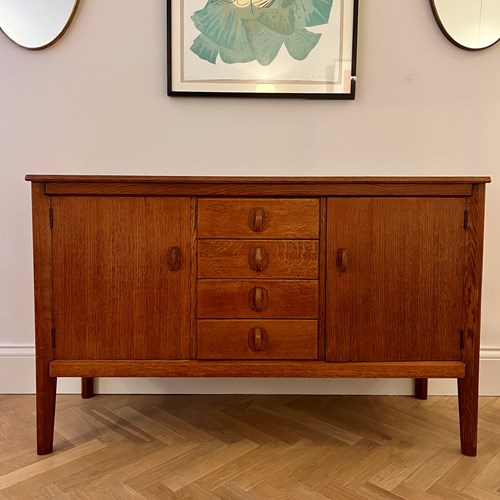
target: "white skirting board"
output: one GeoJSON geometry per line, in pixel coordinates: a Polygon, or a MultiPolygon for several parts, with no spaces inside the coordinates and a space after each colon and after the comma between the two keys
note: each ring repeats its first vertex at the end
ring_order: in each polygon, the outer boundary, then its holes
{"type": "MultiPolygon", "coordinates": [[[[408,395],[413,393],[413,381],[405,379],[308,379],[290,378],[286,379],[212,378],[97,378],[95,384],[96,393],[105,394],[312,394],[393,395],[408,395]]],[[[29,345],[0,345],[0,394],[33,394],[35,390],[35,374],[34,347],[29,345]]],[[[500,396],[500,348],[481,348],[480,396],[500,396]]],[[[430,379],[429,384],[429,395],[456,395],[456,379],[430,379]]],[[[71,394],[80,392],[80,380],[76,378],[59,378],[58,383],[58,393],[71,394]]]]}

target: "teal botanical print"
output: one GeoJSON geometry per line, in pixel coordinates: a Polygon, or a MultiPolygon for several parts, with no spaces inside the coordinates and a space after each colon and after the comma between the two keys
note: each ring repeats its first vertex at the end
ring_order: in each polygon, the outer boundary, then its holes
{"type": "Polygon", "coordinates": [[[218,58],[223,62],[229,64],[256,61],[263,67],[272,63],[284,44],[291,58],[300,61],[306,59],[319,41],[321,34],[312,32],[306,28],[328,24],[333,2],[333,0],[208,0],[204,8],[194,13],[192,19],[200,34],[194,41],[191,50],[202,59],[215,65],[218,58]]]}

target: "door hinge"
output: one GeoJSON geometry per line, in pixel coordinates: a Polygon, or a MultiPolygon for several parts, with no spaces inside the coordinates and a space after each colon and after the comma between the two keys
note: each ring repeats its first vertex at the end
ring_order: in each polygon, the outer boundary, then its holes
{"type": "Polygon", "coordinates": [[[52,328],[51,331],[51,337],[52,347],[55,348],[56,346],[56,332],[55,328],[52,328]]]}
{"type": "Polygon", "coordinates": [[[464,213],[464,221],[463,219],[464,225],[464,230],[467,230],[468,226],[468,215],[469,215],[467,210],[465,210],[464,213]]]}
{"type": "Polygon", "coordinates": [[[462,330],[460,330],[460,349],[464,349],[464,331],[462,330]]]}
{"type": "Polygon", "coordinates": [[[49,220],[50,228],[53,228],[53,209],[51,206],[49,209],[49,220]]]}

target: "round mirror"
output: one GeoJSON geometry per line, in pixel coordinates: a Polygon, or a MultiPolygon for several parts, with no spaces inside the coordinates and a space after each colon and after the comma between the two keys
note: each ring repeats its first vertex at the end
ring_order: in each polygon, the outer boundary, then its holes
{"type": "Polygon", "coordinates": [[[486,48],[495,44],[500,38],[500,0],[430,0],[433,12],[442,31],[450,41],[459,47],[468,50],[477,50],[486,48]]]}
{"type": "Polygon", "coordinates": [[[74,16],[76,9],[79,0],[0,0],[0,29],[17,44],[28,49],[42,49],[55,43],[65,32],[74,16]]]}

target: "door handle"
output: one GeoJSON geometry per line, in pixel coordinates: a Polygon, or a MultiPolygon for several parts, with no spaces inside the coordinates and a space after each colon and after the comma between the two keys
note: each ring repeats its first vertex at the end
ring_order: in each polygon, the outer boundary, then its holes
{"type": "Polygon", "coordinates": [[[181,252],[179,247],[169,247],[167,253],[167,259],[168,267],[170,271],[177,271],[180,269],[181,263],[181,252]]]}
{"type": "Polygon", "coordinates": [[[348,270],[348,249],[344,248],[340,248],[337,250],[336,259],[336,263],[337,271],[340,273],[346,273],[348,270]]]}

